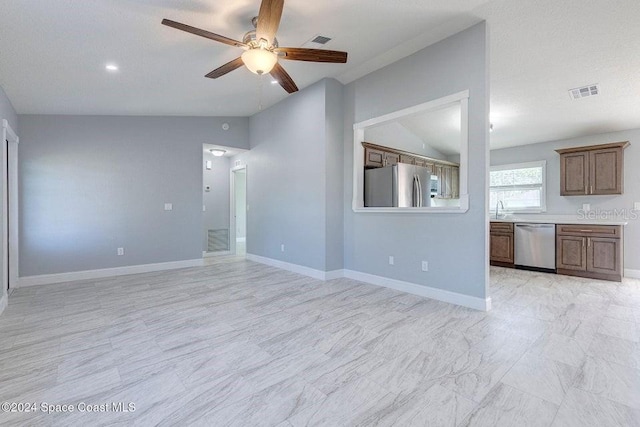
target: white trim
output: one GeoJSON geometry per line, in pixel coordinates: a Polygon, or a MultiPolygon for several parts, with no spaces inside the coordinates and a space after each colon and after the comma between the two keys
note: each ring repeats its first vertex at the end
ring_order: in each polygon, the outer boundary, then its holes
{"type": "Polygon", "coordinates": [[[4,305],[8,305],[8,289],[16,287],[18,280],[18,256],[19,252],[18,247],[19,242],[18,236],[18,150],[19,138],[13,130],[7,120],[2,119],[2,149],[0,173],[2,177],[3,194],[2,199],[2,208],[3,220],[1,225],[3,256],[1,270],[2,276],[1,280],[2,286],[1,297],[4,305]]]}
{"type": "Polygon", "coordinates": [[[389,278],[351,270],[344,270],[344,276],[347,278],[412,294],[449,303],[483,311],[489,311],[491,308],[491,297],[484,299],[470,296],[441,289],[421,285],[389,278]]]}
{"type": "Polygon", "coordinates": [[[8,305],[8,295],[2,295],[4,296],[0,297],[0,315],[1,315],[8,305]]]}
{"type": "Polygon", "coordinates": [[[469,207],[468,182],[468,147],[469,143],[468,130],[468,105],[469,91],[465,90],[457,93],[391,113],[354,124],[353,155],[353,187],[352,210],[357,213],[387,213],[402,214],[413,213],[421,214],[464,213],[468,211],[469,207]],[[364,207],[364,148],[361,143],[365,137],[365,128],[394,120],[404,116],[420,112],[438,109],[455,103],[460,103],[461,111],[460,156],[459,182],[460,208],[444,207],[402,208],[374,208],[364,207]]]}
{"type": "MultiPolygon", "coordinates": [[[[245,233],[247,232],[248,212],[247,202],[248,194],[248,173],[246,164],[242,164],[234,166],[230,170],[230,222],[230,253],[237,254],[236,226],[236,219],[235,186],[235,173],[241,170],[245,170],[245,233]]],[[[246,236],[244,241],[246,242],[246,236]]]]}
{"type": "Polygon", "coordinates": [[[630,269],[625,269],[624,272],[624,277],[629,278],[640,279],[640,270],[630,269]]]}
{"type": "Polygon", "coordinates": [[[87,280],[151,272],[168,270],[204,266],[203,259],[192,259],[188,260],[159,263],[129,266],[92,270],[73,272],[20,277],[18,281],[17,288],[67,282],[82,280],[87,280]]]}
{"type": "Polygon", "coordinates": [[[229,251],[223,251],[209,252],[203,251],[203,258],[210,258],[212,257],[229,255],[233,252],[229,251]]]}
{"type": "Polygon", "coordinates": [[[252,261],[289,271],[295,273],[314,278],[318,280],[327,281],[344,277],[370,284],[384,287],[420,296],[445,302],[478,310],[487,311],[491,310],[491,297],[484,299],[470,296],[445,290],[379,276],[369,274],[351,270],[336,270],[326,272],[299,265],[252,254],[247,254],[246,259],[252,261]]]}
{"type": "Polygon", "coordinates": [[[289,271],[323,281],[330,280],[343,276],[338,276],[336,272],[333,271],[327,272],[300,265],[265,257],[247,253],[246,255],[246,259],[252,261],[289,271]]]}

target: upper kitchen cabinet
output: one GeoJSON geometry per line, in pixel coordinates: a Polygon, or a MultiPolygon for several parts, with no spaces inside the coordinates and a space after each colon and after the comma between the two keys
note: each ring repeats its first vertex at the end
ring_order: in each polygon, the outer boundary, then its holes
{"type": "Polygon", "coordinates": [[[620,142],[615,143],[556,150],[560,155],[560,192],[562,196],[593,195],[611,195],[623,193],[624,164],[624,149],[629,146],[629,142],[620,142]]]}

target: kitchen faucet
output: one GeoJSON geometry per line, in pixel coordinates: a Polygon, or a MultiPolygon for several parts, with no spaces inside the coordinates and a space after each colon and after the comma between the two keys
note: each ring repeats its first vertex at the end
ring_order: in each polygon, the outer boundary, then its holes
{"type": "Polygon", "coordinates": [[[498,201],[496,204],[495,218],[497,219],[499,214],[499,207],[501,206],[503,210],[505,209],[502,201],[498,201]]]}

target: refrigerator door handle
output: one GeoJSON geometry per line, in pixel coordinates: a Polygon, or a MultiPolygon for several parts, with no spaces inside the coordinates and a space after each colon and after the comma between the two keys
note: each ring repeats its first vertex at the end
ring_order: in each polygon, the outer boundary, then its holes
{"type": "Polygon", "coordinates": [[[417,176],[415,175],[413,176],[412,195],[412,207],[418,207],[419,199],[418,200],[417,190],[418,192],[417,176]]]}
{"type": "Polygon", "coordinates": [[[421,180],[419,175],[416,175],[416,176],[418,188],[419,199],[418,197],[419,202],[418,206],[421,207],[423,207],[423,196],[421,180]]]}

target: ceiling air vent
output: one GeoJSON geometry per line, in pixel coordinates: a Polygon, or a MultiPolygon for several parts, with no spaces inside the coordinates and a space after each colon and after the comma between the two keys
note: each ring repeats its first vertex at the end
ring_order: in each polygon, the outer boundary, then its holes
{"type": "Polygon", "coordinates": [[[320,35],[316,35],[311,39],[304,44],[303,47],[310,48],[320,48],[327,44],[328,42],[332,40],[331,38],[324,36],[320,35]]]}
{"type": "Polygon", "coordinates": [[[595,96],[599,94],[599,88],[597,84],[593,84],[581,87],[572,89],[569,90],[570,97],[573,99],[579,99],[592,96],[595,96]]]}

